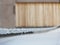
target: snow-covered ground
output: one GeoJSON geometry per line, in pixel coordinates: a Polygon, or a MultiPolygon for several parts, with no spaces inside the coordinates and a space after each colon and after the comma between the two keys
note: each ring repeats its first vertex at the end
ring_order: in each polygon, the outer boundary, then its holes
{"type": "Polygon", "coordinates": [[[47,32],[43,33],[37,33],[24,35],[19,35],[15,36],[7,37],[0,38],[0,45],[60,45],[60,28],[47,32]]]}

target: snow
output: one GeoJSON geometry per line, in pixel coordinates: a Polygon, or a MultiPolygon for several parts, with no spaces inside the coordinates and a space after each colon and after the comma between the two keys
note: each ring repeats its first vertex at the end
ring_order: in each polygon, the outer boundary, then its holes
{"type": "Polygon", "coordinates": [[[19,35],[15,36],[7,37],[0,38],[0,45],[60,45],[60,28],[59,28],[55,30],[54,30],[44,33],[39,33],[31,34],[23,35],[19,35]]]}
{"type": "Polygon", "coordinates": [[[55,27],[45,28],[8,28],[10,29],[6,28],[0,28],[0,34],[6,34],[17,33],[28,32],[38,32],[49,31],[54,30],[58,27],[56,25],[55,27]]]}

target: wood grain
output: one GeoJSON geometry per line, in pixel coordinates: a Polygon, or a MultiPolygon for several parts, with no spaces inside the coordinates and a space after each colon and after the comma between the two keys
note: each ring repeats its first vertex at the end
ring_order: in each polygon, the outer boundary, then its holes
{"type": "Polygon", "coordinates": [[[60,10],[60,4],[58,3],[54,4],[56,3],[49,4],[51,3],[35,3],[37,4],[33,3],[25,3],[27,4],[21,3],[23,4],[19,3],[17,4],[16,5],[16,27],[19,27],[17,26],[22,27],[33,27],[46,26],[54,26],[60,24],[60,12],[59,14],[60,10]]]}

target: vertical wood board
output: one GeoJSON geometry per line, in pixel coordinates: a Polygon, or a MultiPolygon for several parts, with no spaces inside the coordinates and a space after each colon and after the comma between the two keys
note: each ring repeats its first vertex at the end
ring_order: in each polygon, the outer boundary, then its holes
{"type": "Polygon", "coordinates": [[[60,24],[60,12],[59,14],[60,10],[60,4],[58,3],[51,3],[53,4],[49,3],[35,3],[37,4],[33,3],[25,3],[27,4],[23,3],[17,3],[16,6],[16,27],[34,27],[47,26],[55,26],[59,24],[60,24]]]}

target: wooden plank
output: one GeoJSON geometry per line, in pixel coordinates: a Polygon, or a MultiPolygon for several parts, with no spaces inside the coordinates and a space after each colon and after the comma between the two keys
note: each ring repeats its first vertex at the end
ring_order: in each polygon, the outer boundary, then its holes
{"type": "Polygon", "coordinates": [[[57,25],[58,23],[58,19],[57,21],[58,17],[57,18],[58,14],[58,4],[53,4],[53,9],[54,13],[53,11],[54,15],[53,13],[54,17],[53,16],[54,20],[54,25],[57,25]]]}
{"type": "Polygon", "coordinates": [[[35,7],[36,5],[35,13],[36,19],[35,17],[36,22],[36,26],[43,26],[44,24],[44,20],[43,9],[43,4],[36,4],[35,7]]]}
{"type": "Polygon", "coordinates": [[[53,16],[52,5],[53,4],[44,4],[44,14],[45,20],[44,18],[45,22],[44,22],[46,26],[53,26],[53,22],[52,24],[53,20],[53,18],[52,20],[53,16]]]}
{"type": "Polygon", "coordinates": [[[58,15],[59,13],[58,18],[58,24],[60,24],[60,4],[58,4],[58,15]]]}
{"type": "MultiPolygon", "coordinates": [[[[29,19],[25,21],[27,21],[27,25],[30,26],[35,26],[35,8],[34,4],[29,4],[28,7],[28,15],[26,12],[27,16],[26,18],[29,19]]],[[[26,9],[26,11],[27,11],[27,10],[26,9]]]]}
{"type": "Polygon", "coordinates": [[[59,14],[60,8],[58,2],[56,5],[55,3],[51,4],[49,3],[48,5],[47,3],[45,4],[39,3],[41,4],[36,3],[35,5],[35,3],[31,4],[33,3],[29,4],[31,3],[23,4],[19,3],[21,4],[17,4],[16,12],[17,10],[16,14],[17,19],[15,19],[19,21],[15,23],[18,24],[15,26],[20,26],[20,27],[24,26],[25,27],[30,27],[28,26],[33,27],[46,26],[54,26],[60,24],[60,17],[59,19],[60,16],[60,12],[59,14]],[[18,8],[19,9],[17,9],[17,8],[18,8]],[[17,13],[18,13],[18,14],[17,15],[17,13]]]}
{"type": "Polygon", "coordinates": [[[16,6],[16,26],[18,26],[18,4],[14,5],[16,6]]]}

